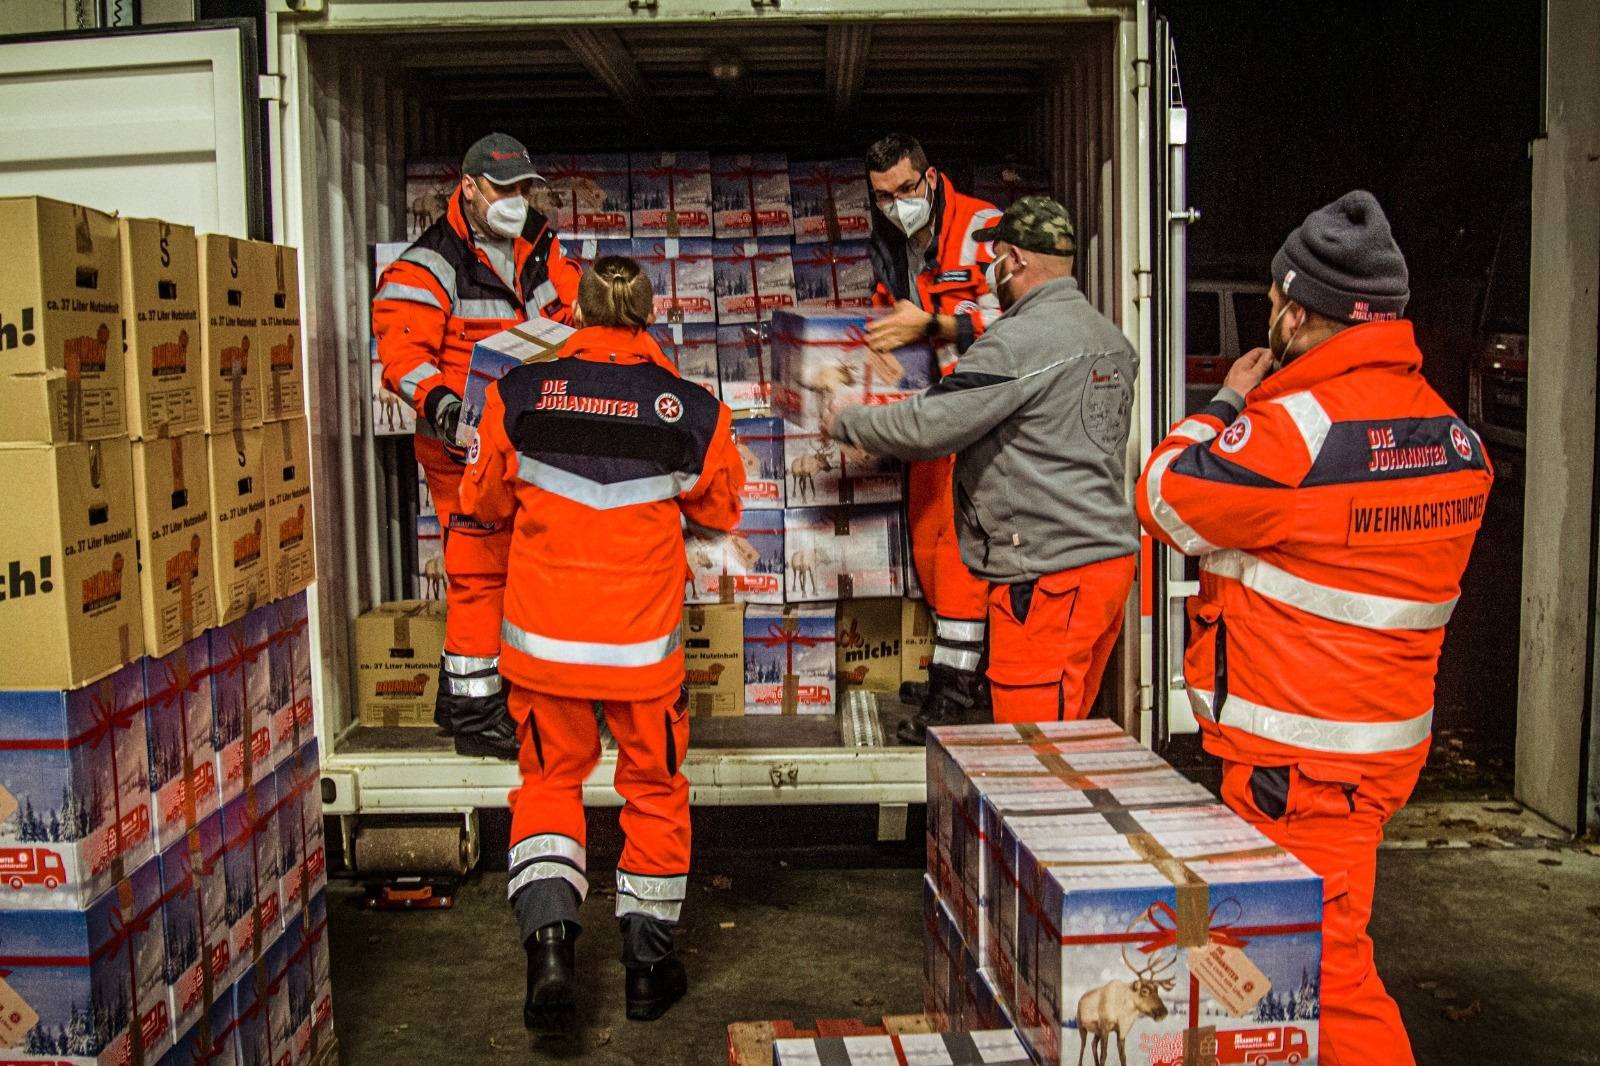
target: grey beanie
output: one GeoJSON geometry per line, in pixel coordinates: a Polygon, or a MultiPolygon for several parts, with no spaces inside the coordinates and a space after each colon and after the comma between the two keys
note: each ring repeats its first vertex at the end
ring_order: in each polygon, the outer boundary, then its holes
{"type": "Polygon", "coordinates": [[[1391,320],[1401,317],[1409,299],[1408,272],[1404,257],[1393,238],[1387,218],[1373,194],[1358,189],[1309,214],[1299,227],[1290,233],[1272,261],[1272,278],[1284,295],[1309,310],[1346,323],[1391,320]]]}

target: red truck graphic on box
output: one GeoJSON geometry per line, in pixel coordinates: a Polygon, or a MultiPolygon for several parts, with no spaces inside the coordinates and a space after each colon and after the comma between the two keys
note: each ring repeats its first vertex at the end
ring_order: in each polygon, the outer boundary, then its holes
{"type": "Polygon", "coordinates": [[[57,852],[46,848],[22,847],[18,848],[0,848],[0,882],[20,891],[25,885],[42,885],[48,890],[53,890],[68,881],[61,855],[57,852]]]}
{"type": "MultiPolygon", "coordinates": [[[[1312,1058],[1306,1030],[1293,1026],[1270,1027],[1217,1032],[1214,1062],[1221,1066],[1298,1066],[1312,1058]]],[[[1184,1060],[1180,1041],[1174,1053],[1151,1057],[1151,1066],[1178,1066],[1184,1060]]]]}

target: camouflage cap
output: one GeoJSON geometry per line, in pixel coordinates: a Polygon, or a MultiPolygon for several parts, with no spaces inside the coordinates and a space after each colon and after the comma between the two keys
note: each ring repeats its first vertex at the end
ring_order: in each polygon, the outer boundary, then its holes
{"type": "Polygon", "coordinates": [[[1041,196],[1026,196],[1015,201],[995,224],[972,233],[973,240],[989,242],[1002,241],[1021,249],[1048,255],[1069,256],[1075,252],[1075,230],[1066,209],[1052,198],[1041,196]]]}

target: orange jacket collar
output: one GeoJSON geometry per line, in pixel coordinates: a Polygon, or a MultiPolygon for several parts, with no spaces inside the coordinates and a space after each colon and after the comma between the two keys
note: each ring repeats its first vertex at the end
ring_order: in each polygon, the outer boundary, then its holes
{"type": "Polygon", "coordinates": [[[464,194],[459,185],[449,200],[447,211],[448,223],[457,236],[470,243],[473,241],[473,234],[465,214],[464,201],[464,194]]]}
{"type": "Polygon", "coordinates": [[[635,330],[624,327],[586,327],[576,331],[563,345],[559,356],[576,358],[597,362],[613,362],[624,365],[648,362],[655,363],[677,375],[677,368],[664,354],[655,340],[647,330],[635,330]]]}
{"type": "Polygon", "coordinates": [[[1413,327],[1409,320],[1365,323],[1347,328],[1319,344],[1264,380],[1249,396],[1249,402],[1257,403],[1310,388],[1327,380],[1358,369],[1380,369],[1414,372],[1421,371],[1422,355],[1415,342],[1413,327]]]}

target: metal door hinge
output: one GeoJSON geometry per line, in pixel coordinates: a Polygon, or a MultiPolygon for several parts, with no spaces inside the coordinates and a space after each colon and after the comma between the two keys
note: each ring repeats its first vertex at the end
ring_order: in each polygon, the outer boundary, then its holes
{"type": "Polygon", "coordinates": [[[1197,208],[1191,207],[1185,210],[1179,211],[1169,212],[1169,220],[1172,221],[1190,225],[1198,222],[1201,218],[1201,211],[1197,208]]]}
{"type": "Polygon", "coordinates": [[[1135,89],[1145,89],[1149,87],[1150,81],[1151,60],[1146,58],[1134,59],[1133,65],[1135,77],[1135,89]]]}
{"type": "Polygon", "coordinates": [[[752,7],[757,9],[766,8],[777,9],[780,5],[780,0],[751,0],[752,7]]]}
{"type": "Polygon", "coordinates": [[[628,0],[628,6],[631,11],[648,11],[653,12],[658,9],[658,0],[628,0]]]}
{"type": "Polygon", "coordinates": [[[258,95],[261,100],[283,101],[283,95],[286,79],[282,74],[261,74],[258,80],[258,95]]]}

